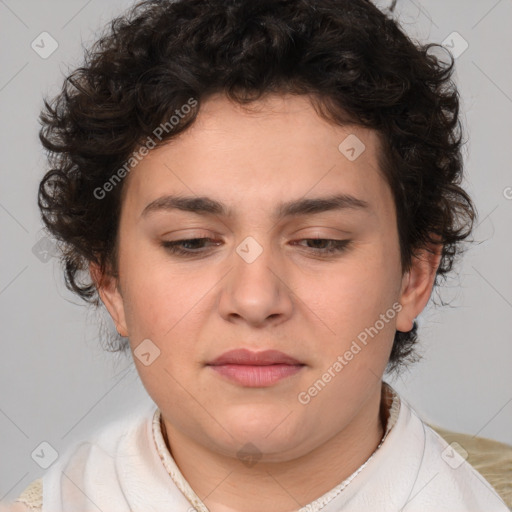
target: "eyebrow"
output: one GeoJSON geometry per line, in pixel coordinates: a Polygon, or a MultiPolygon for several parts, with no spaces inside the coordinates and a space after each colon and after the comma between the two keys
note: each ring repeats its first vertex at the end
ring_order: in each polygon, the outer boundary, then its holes
{"type": "MultiPolygon", "coordinates": [[[[349,210],[371,211],[370,203],[349,194],[338,194],[325,197],[311,198],[303,198],[286,202],[279,204],[275,211],[275,218],[280,219],[296,216],[317,214],[328,211],[337,210],[349,210]]],[[[203,215],[212,215],[228,217],[233,217],[234,213],[221,202],[205,196],[189,196],[167,195],[156,199],[149,203],[142,211],[141,217],[146,217],[150,212],[178,210],[203,215]]]]}

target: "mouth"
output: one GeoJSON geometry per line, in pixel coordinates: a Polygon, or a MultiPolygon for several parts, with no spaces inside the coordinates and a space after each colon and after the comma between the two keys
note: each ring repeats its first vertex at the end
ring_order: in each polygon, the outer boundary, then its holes
{"type": "Polygon", "coordinates": [[[268,350],[260,352],[255,352],[244,349],[239,349],[226,352],[206,365],[221,376],[235,383],[245,387],[268,387],[286,378],[288,378],[298,373],[305,365],[296,359],[284,353],[274,350],[268,350]]]}

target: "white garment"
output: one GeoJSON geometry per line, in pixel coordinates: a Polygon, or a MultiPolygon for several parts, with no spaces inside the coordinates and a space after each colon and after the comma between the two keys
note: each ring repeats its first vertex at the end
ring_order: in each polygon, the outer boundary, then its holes
{"type": "MultiPolygon", "coordinates": [[[[209,511],[206,506],[189,486],[165,446],[159,426],[159,411],[152,405],[146,411],[127,416],[104,428],[93,439],[69,450],[47,472],[43,478],[43,512],[175,512],[209,511]]],[[[406,401],[401,398],[396,421],[381,446],[370,458],[363,469],[299,511],[304,512],[508,512],[508,508],[486,480],[454,451],[442,438],[424,423],[406,401]]]]}

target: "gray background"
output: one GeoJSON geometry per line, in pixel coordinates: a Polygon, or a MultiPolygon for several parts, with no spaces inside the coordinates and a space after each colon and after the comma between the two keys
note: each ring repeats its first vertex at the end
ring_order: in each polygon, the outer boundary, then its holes
{"type": "MultiPolygon", "coordinates": [[[[58,452],[130,409],[150,402],[129,359],[102,352],[99,346],[98,314],[84,306],[66,289],[55,257],[46,262],[32,250],[42,236],[36,200],[37,186],[47,164],[38,140],[38,116],[44,95],[58,93],[67,70],[79,65],[82,58],[81,44],[90,42],[109,19],[133,3],[127,0],[109,2],[68,0],[28,1],[0,0],[0,40],[1,46],[0,91],[2,164],[0,195],[1,256],[0,275],[0,296],[2,355],[0,362],[0,501],[13,499],[33,480],[45,472],[30,455],[45,441],[58,452]],[[30,45],[45,30],[59,43],[56,51],[44,60],[30,45]]],[[[512,175],[509,158],[512,130],[512,33],[509,29],[512,18],[512,0],[449,1],[399,0],[396,12],[404,28],[414,39],[441,43],[456,30],[470,44],[457,59],[456,79],[462,96],[463,120],[470,140],[465,149],[467,176],[465,185],[475,201],[480,215],[474,237],[480,243],[474,244],[440,295],[452,305],[438,309],[429,305],[420,318],[423,361],[396,380],[390,381],[427,420],[450,429],[512,443],[512,357],[511,328],[512,308],[511,234],[512,218],[512,175]]],[[[455,41],[453,51],[461,51],[460,41],[455,41]]]]}

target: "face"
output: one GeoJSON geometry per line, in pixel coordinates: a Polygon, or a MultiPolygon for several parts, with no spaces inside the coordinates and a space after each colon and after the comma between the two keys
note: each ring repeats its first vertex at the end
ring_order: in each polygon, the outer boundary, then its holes
{"type": "Polygon", "coordinates": [[[121,334],[128,336],[141,381],[162,412],[166,425],[214,452],[232,456],[249,442],[269,460],[288,460],[305,454],[352,425],[366,403],[378,392],[396,329],[407,331],[428,300],[433,274],[420,265],[402,276],[395,209],[391,191],[378,169],[379,138],[375,132],[357,126],[335,126],[319,117],[306,96],[269,96],[247,111],[218,94],[203,104],[194,125],[171,142],[149,153],[126,178],[119,231],[119,280],[105,280],[99,291],[121,334]],[[210,365],[218,356],[235,349],[280,351],[297,362],[278,357],[273,367],[236,364],[210,365]]]}

